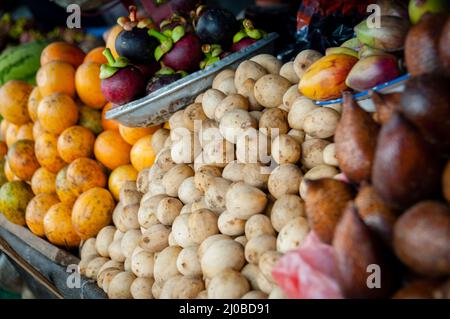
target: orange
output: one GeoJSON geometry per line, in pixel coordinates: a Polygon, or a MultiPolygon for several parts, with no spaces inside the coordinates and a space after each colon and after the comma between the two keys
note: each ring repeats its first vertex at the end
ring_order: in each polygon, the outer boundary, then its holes
{"type": "Polygon", "coordinates": [[[84,59],[83,63],[89,62],[93,62],[99,64],[107,64],[107,60],[105,56],[103,54],[104,49],[105,51],[105,47],[97,47],[88,52],[84,59]]]}
{"type": "Polygon", "coordinates": [[[97,109],[101,109],[105,104],[107,102],[101,90],[100,68],[99,64],[92,62],[86,62],[79,66],[76,72],[75,76],[75,80],[76,90],[79,97],[84,104],[93,108],[97,109]]]}
{"type": "Polygon", "coordinates": [[[33,133],[33,123],[31,122],[27,124],[25,124],[20,126],[17,132],[16,139],[19,140],[27,139],[30,140],[34,140],[33,133]]]}
{"type": "Polygon", "coordinates": [[[112,108],[113,108],[113,104],[109,102],[104,106],[104,107],[102,111],[102,125],[104,130],[118,130],[119,128],[119,122],[115,120],[110,120],[106,119],[106,112],[112,108]]]}
{"type": "Polygon", "coordinates": [[[72,214],[72,223],[78,235],[83,239],[87,239],[91,237],[95,237],[100,230],[111,223],[113,209],[114,211],[115,204],[114,200],[110,192],[103,188],[95,187],[81,194],[76,201],[73,207],[72,214]]]}
{"type": "Polygon", "coordinates": [[[114,58],[116,58],[120,55],[116,52],[115,45],[116,39],[119,33],[123,30],[121,26],[119,25],[114,25],[108,32],[108,34],[106,42],[106,47],[110,49],[114,58]]]}
{"type": "Polygon", "coordinates": [[[42,237],[45,235],[44,226],[44,218],[47,212],[51,207],[59,202],[58,197],[54,194],[39,194],[32,199],[28,204],[26,209],[25,218],[26,223],[29,229],[36,235],[42,237]]]}
{"type": "Polygon", "coordinates": [[[68,167],[67,172],[67,181],[75,194],[79,195],[88,190],[95,187],[105,187],[107,180],[106,176],[101,167],[95,160],[87,158],[78,158],[71,163],[68,167]]]}
{"type": "Polygon", "coordinates": [[[50,171],[43,167],[36,170],[31,180],[31,186],[34,194],[38,195],[44,193],[48,194],[52,194],[56,192],[55,184],[56,178],[56,174],[50,171]]]}
{"type": "Polygon", "coordinates": [[[49,133],[43,133],[36,139],[35,144],[35,151],[37,159],[40,164],[51,172],[56,173],[62,168],[66,165],[66,164],[59,155],[57,149],[57,136],[53,134],[49,133]]]}
{"type": "Polygon", "coordinates": [[[40,166],[35,154],[34,142],[30,140],[17,140],[8,151],[8,156],[7,156],[10,169],[16,176],[22,180],[26,181],[30,181],[34,173],[40,166]]]}
{"type": "Polygon", "coordinates": [[[99,134],[95,142],[94,149],[94,153],[96,158],[104,165],[108,168],[112,170],[119,166],[124,165],[130,163],[130,153],[131,147],[121,136],[119,132],[113,130],[109,130],[103,132],[99,134]]]}
{"type": "Polygon", "coordinates": [[[41,102],[42,96],[40,92],[39,87],[34,87],[34,88],[29,96],[28,101],[27,107],[29,115],[32,121],[35,122],[37,121],[37,110],[40,100],[41,102]]]}
{"type": "Polygon", "coordinates": [[[153,150],[151,141],[152,139],[152,134],[147,136],[143,137],[136,142],[133,146],[130,155],[131,162],[137,171],[141,171],[145,168],[152,166],[155,159],[155,154],[153,150]]]}
{"type": "Polygon", "coordinates": [[[119,131],[122,137],[125,141],[131,145],[133,145],[141,138],[148,135],[152,134],[157,130],[161,127],[160,126],[146,127],[128,127],[121,124],[119,124],[119,131]]]}
{"type": "Polygon", "coordinates": [[[11,170],[9,166],[8,160],[6,160],[4,165],[4,169],[5,175],[8,181],[10,182],[18,179],[11,170]]]}
{"type": "Polygon", "coordinates": [[[138,173],[136,169],[131,165],[122,165],[113,170],[109,178],[108,183],[108,187],[110,191],[113,195],[116,200],[119,201],[119,192],[123,182],[128,181],[136,181],[138,173]]]}
{"type": "Polygon", "coordinates": [[[30,119],[27,108],[28,100],[30,94],[32,90],[32,86],[27,83],[23,81],[15,80],[11,80],[4,84],[0,89],[0,114],[11,123],[18,125],[26,124],[30,119]]]}
{"type": "Polygon", "coordinates": [[[70,64],[75,68],[79,66],[83,61],[85,57],[85,53],[81,49],[74,45],[64,42],[55,42],[50,44],[42,51],[40,59],[41,66],[45,65],[53,61],[60,61],[65,62],[70,64]]]}
{"type": "Polygon", "coordinates": [[[8,148],[5,142],[1,141],[0,142],[0,158],[2,158],[7,154],[8,150],[8,148]]]}
{"type": "Polygon", "coordinates": [[[7,146],[10,147],[17,141],[17,137],[18,131],[20,127],[14,124],[10,123],[7,128],[6,131],[6,137],[5,135],[7,146]]]}
{"type": "Polygon", "coordinates": [[[80,115],[78,124],[90,130],[96,135],[97,135],[103,131],[101,110],[97,110],[89,107],[87,106],[81,106],[79,110],[80,115]]]}
{"type": "Polygon", "coordinates": [[[71,186],[67,180],[67,172],[68,166],[66,166],[60,170],[57,174],[56,177],[55,186],[56,192],[60,201],[72,204],[74,203],[78,196],[77,195],[72,189],[71,186]]]}
{"type": "Polygon", "coordinates": [[[44,133],[49,133],[49,132],[45,130],[42,126],[39,121],[36,121],[33,126],[33,132],[32,130],[33,135],[33,139],[35,140],[41,135],[44,133]]]}
{"type": "Polygon", "coordinates": [[[44,229],[45,235],[50,242],[56,245],[67,248],[75,248],[79,245],[81,240],[75,231],[71,221],[72,215],[72,206],[67,203],[57,203],[50,207],[45,216],[43,222],[44,229]]]}
{"type": "Polygon", "coordinates": [[[59,93],[57,93],[44,97],[39,104],[38,109],[38,119],[43,128],[48,131],[55,134],[59,134],[67,128],[76,124],[79,118],[78,107],[71,97],[67,95],[59,93]]]}
{"type": "Polygon", "coordinates": [[[1,138],[2,140],[6,140],[6,132],[9,125],[9,122],[5,119],[4,118],[1,122],[0,127],[0,132],[1,138]]]}
{"type": "Polygon", "coordinates": [[[41,95],[44,97],[54,93],[64,93],[72,97],[75,95],[75,70],[73,66],[67,63],[58,61],[54,61],[47,64],[41,67],[38,71],[36,77],[36,81],[40,91],[41,95]]]}
{"type": "Polygon", "coordinates": [[[24,226],[26,224],[25,219],[25,214],[26,208],[29,202],[34,196],[32,192],[31,187],[26,182],[22,181],[14,181],[3,184],[0,190],[0,194],[1,198],[0,203],[0,210],[4,217],[8,219],[12,223],[24,226]]]}
{"type": "Polygon", "coordinates": [[[78,158],[85,157],[91,157],[93,153],[93,149],[95,140],[94,134],[88,129],[81,126],[73,126],[68,128],[62,132],[58,139],[57,147],[59,155],[65,162],[70,163],[78,158]]]}

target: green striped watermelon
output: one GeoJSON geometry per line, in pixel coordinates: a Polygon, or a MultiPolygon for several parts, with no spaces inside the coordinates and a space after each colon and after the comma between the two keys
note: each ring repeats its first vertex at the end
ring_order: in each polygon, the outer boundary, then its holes
{"type": "Polygon", "coordinates": [[[0,56],[0,86],[10,80],[21,80],[26,81],[31,84],[35,84],[35,76],[40,66],[40,56],[42,51],[48,44],[48,42],[42,41],[37,41],[5,49],[0,56]]]}

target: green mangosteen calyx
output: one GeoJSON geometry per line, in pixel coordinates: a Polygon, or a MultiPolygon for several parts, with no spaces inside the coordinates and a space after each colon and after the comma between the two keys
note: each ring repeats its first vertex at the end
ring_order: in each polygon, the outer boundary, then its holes
{"type": "Polygon", "coordinates": [[[185,34],[185,30],[183,26],[179,25],[172,29],[164,30],[162,33],[157,31],[154,29],[150,29],[148,32],[149,35],[154,37],[159,40],[160,44],[155,50],[154,55],[157,62],[162,58],[164,54],[168,53],[173,47],[174,43],[177,43],[185,34]]]}
{"type": "Polygon", "coordinates": [[[171,17],[162,21],[161,22],[159,26],[160,28],[160,30],[164,30],[167,26],[168,28],[172,27],[172,28],[177,25],[186,26],[187,26],[187,22],[186,18],[183,17],[176,13],[174,13],[171,17]]]}
{"type": "Polygon", "coordinates": [[[100,79],[105,79],[110,77],[114,75],[119,70],[128,66],[129,62],[125,57],[118,57],[116,60],[113,56],[110,49],[108,48],[103,51],[103,54],[106,58],[108,62],[107,64],[102,64],[100,70],[100,79]]]}
{"type": "Polygon", "coordinates": [[[155,75],[171,75],[178,74],[182,77],[184,77],[188,75],[189,74],[185,71],[181,70],[180,71],[176,71],[169,67],[164,65],[163,63],[160,64],[162,65],[161,69],[156,72],[155,71],[155,75]]]}
{"type": "Polygon", "coordinates": [[[202,50],[205,55],[205,59],[200,62],[200,68],[203,69],[210,65],[211,65],[216,62],[220,61],[221,57],[220,56],[223,52],[223,51],[220,45],[216,44],[206,44],[202,46],[202,50]]]}
{"type": "Polygon", "coordinates": [[[258,40],[267,35],[267,32],[255,28],[251,20],[247,19],[244,19],[242,23],[243,28],[233,36],[233,43],[237,43],[243,39],[246,38],[250,38],[256,40],[258,40]]]}

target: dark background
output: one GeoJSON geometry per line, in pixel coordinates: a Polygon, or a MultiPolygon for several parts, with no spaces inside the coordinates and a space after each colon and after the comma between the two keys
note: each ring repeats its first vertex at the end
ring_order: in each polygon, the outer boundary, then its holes
{"type": "MultiPolygon", "coordinates": [[[[48,0],[0,0],[0,16],[3,11],[10,11],[22,5],[26,5],[32,13],[40,27],[50,30],[57,26],[65,26],[67,15],[66,10],[52,1],[48,0]]],[[[111,1],[111,4],[107,4],[95,10],[83,11],[82,24],[83,27],[92,27],[109,25],[113,23],[118,16],[124,14],[124,10],[118,1],[111,1]],[[114,6],[115,2],[119,5],[114,6]]],[[[215,5],[228,9],[237,15],[246,8],[255,5],[255,0],[206,0],[207,5],[215,5]]],[[[299,7],[300,0],[283,1],[289,3],[294,10],[299,7]]],[[[266,5],[272,2],[276,5],[282,1],[269,1],[256,1],[260,4],[266,5]]]]}

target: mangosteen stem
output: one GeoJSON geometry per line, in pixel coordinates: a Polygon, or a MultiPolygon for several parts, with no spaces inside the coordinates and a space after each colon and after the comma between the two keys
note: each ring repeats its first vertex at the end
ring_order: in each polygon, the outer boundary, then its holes
{"type": "Polygon", "coordinates": [[[202,52],[207,55],[209,54],[210,55],[213,57],[219,56],[223,51],[220,45],[214,44],[205,44],[200,48],[202,48],[202,52]]]}
{"type": "Polygon", "coordinates": [[[210,53],[211,51],[211,45],[209,44],[204,44],[203,46],[202,44],[202,48],[201,46],[203,53],[207,54],[205,53],[210,53]]]}
{"type": "Polygon", "coordinates": [[[126,23],[130,22],[129,18],[127,17],[119,17],[117,20],[117,24],[121,26],[122,28],[126,23]]]}
{"type": "Polygon", "coordinates": [[[171,50],[173,46],[173,42],[172,38],[165,35],[159,32],[154,29],[150,29],[148,32],[149,35],[154,37],[158,39],[161,44],[155,49],[154,56],[157,62],[161,59],[163,55],[171,50]]]}
{"type": "Polygon", "coordinates": [[[242,22],[243,28],[239,32],[234,35],[233,39],[233,43],[236,43],[240,41],[245,38],[250,38],[256,40],[258,40],[265,36],[266,34],[267,33],[262,30],[256,29],[254,26],[252,21],[248,19],[246,19],[242,22]]]}
{"type": "Polygon", "coordinates": [[[243,21],[243,25],[245,29],[250,29],[250,30],[254,29],[254,26],[251,20],[247,19],[246,19],[243,21]]]}
{"type": "Polygon", "coordinates": [[[131,6],[129,6],[129,17],[131,22],[136,22],[137,20],[137,7],[133,5],[131,6]]]}
{"type": "Polygon", "coordinates": [[[113,65],[116,61],[113,55],[112,54],[111,50],[108,48],[107,48],[102,52],[104,56],[105,56],[107,60],[109,65],[113,65]]]}
{"type": "Polygon", "coordinates": [[[154,29],[150,29],[148,32],[149,35],[154,37],[156,38],[162,43],[166,41],[171,39],[170,38],[161,33],[154,29]]]}

